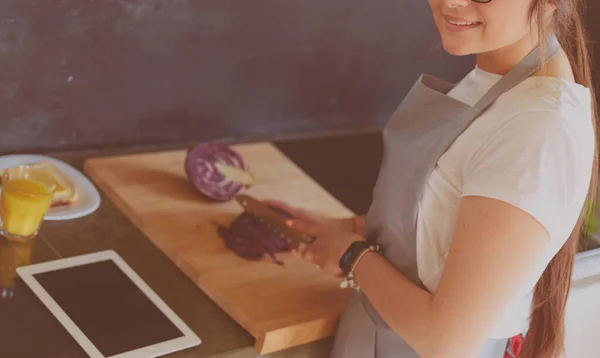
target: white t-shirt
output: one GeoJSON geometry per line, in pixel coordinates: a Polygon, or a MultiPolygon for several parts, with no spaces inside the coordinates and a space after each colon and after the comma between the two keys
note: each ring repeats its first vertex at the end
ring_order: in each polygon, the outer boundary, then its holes
{"type": "MultiPolygon", "coordinates": [[[[525,331],[528,326],[534,286],[550,261],[569,237],[584,204],[590,182],[594,148],[594,142],[590,92],[587,88],[563,79],[544,77],[531,77],[504,94],[465,131],[439,160],[427,182],[420,205],[417,223],[417,251],[419,276],[429,290],[435,293],[448,254],[460,201],[463,196],[474,195],[489,197],[507,202],[527,212],[539,221],[550,234],[550,240],[542,256],[495,327],[490,338],[500,339],[510,337],[525,331]]],[[[501,77],[475,67],[448,95],[473,106],[501,77]]]]}

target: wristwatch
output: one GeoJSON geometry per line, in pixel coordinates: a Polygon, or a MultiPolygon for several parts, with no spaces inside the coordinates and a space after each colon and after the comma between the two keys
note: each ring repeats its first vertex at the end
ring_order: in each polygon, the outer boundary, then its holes
{"type": "Polygon", "coordinates": [[[383,252],[381,245],[377,244],[373,244],[366,241],[354,241],[348,248],[342,256],[339,261],[339,266],[342,272],[347,276],[351,274],[358,261],[363,255],[369,251],[373,251],[380,254],[383,252]]]}

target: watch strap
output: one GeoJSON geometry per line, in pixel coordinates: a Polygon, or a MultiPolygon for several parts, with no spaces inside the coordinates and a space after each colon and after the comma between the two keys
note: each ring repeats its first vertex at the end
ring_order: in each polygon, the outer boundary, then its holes
{"type": "Polygon", "coordinates": [[[339,266],[342,272],[347,276],[355,267],[359,260],[366,252],[370,251],[374,251],[378,253],[382,252],[381,246],[376,244],[372,244],[366,241],[354,241],[348,248],[342,256],[339,261],[339,266]]]}
{"type": "Polygon", "coordinates": [[[345,279],[341,282],[340,287],[342,288],[346,288],[350,287],[358,291],[361,289],[358,284],[355,280],[355,275],[354,271],[357,266],[360,262],[363,257],[369,252],[374,252],[380,254],[382,253],[382,249],[380,245],[370,244],[364,248],[359,251],[357,256],[352,260],[350,262],[350,268],[348,272],[345,279]]]}

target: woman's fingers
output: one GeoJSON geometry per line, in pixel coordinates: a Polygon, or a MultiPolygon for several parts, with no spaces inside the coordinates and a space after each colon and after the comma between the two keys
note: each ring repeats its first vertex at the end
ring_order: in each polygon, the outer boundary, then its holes
{"type": "Polygon", "coordinates": [[[301,253],[305,251],[308,245],[306,244],[300,243],[298,246],[297,251],[301,253]]]}
{"type": "Polygon", "coordinates": [[[301,251],[301,256],[303,260],[314,263],[314,251],[308,248],[307,248],[303,251],[301,251]]]}
{"type": "MultiPolygon", "coordinates": [[[[288,224],[295,229],[303,232],[311,236],[316,237],[316,235],[320,230],[320,225],[303,221],[293,220],[288,220],[288,224]]],[[[301,255],[302,259],[309,262],[318,264],[316,255],[318,250],[318,245],[312,244],[300,244],[298,247],[298,251],[301,255]]]]}

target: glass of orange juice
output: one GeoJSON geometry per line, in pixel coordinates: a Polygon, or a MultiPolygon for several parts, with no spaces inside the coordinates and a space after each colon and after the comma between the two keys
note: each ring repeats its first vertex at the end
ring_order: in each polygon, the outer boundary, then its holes
{"type": "Polygon", "coordinates": [[[37,236],[39,230],[46,214],[51,204],[54,188],[48,183],[44,181],[44,178],[36,168],[25,165],[7,168],[2,175],[2,188],[0,210],[0,233],[9,240],[18,241],[27,241],[37,236]]]}

